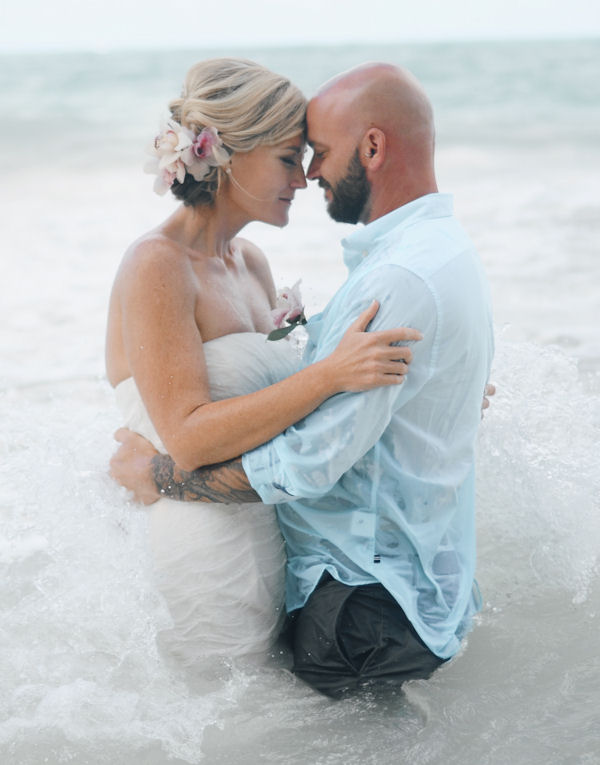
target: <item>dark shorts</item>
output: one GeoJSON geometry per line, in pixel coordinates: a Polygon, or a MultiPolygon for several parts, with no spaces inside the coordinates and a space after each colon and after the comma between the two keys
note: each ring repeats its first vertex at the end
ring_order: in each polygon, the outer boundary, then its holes
{"type": "Polygon", "coordinates": [[[428,677],[444,661],[431,652],[419,637],[401,608],[381,584],[347,586],[325,574],[303,608],[292,614],[290,629],[294,661],[293,672],[310,685],[328,696],[337,697],[365,685],[399,684],[409,679],[428,677]]]}

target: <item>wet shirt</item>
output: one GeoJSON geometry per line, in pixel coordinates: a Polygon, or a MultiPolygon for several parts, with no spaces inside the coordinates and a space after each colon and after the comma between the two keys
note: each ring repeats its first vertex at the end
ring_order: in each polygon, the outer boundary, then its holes
{"type": "Polygon", "coordinates": [[[352,585],[379,582],[394,596],[429,649],[444,659],[454,654],[478,604],[475,585],[474,454],[482,400],[493,354],[493,332],[489,291],[475,249],[452,214],[452,197],[438,193],[426,195],[362,227],[342,242],[349,277],[322,313],[309,320],[305,365],[319,360],[331,353],[352,321],[376,298],[381,306],[369,330],[406,326],[418,328],[425,338],[413,346],[413,361],[403,385],[383,387],[363,393],[341,393],[329,399],[314,412],[276,438],[243,456],[243,465],[251,484],[265,503],[277,503],[278,518],[287,545],[287,610],[301,608],[326,570],[339,581],[352,585]]]}

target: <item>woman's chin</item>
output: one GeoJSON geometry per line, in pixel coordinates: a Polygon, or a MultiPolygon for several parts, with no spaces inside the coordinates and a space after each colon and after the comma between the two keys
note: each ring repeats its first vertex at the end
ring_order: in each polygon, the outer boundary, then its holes
{"type": "Polygon", "coordinates": [[[288,225],[289,221],[289,214],[287,210],[284,214],[280,214],[271,216],[267,218],[262,219],[262,222],[279,228],[283,228],[288,225]]]}

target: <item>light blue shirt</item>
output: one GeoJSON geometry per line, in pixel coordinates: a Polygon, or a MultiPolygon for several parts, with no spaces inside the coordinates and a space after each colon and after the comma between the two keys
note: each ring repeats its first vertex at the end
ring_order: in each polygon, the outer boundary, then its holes
{"type": "Polygon", "coordinates": [[[277,503],[279,521],[287,545],[287,607],[290,612],[303,605],[326,569],[338,581],[350,584],[380,582],[394,596],[425,643],[442,659],[452,656],[479,605],[475,582],[474,452],[483,394],[493,355],[493,330],[489,292],[475,248],[452,215],[452,197],[438,193],[426,195],[362,227],[342,242],[349,277],[321,314],[308,321],[309,340],[304,360],[307,365],[330,354],[349,325],[376,298],[381,305],[370,329],[415,326],[425,337],[413,346],[413,360],[404,384],[356,394],[344,393],[330,398],[313,413],[271,441],[243,456],[243,466],[253,487],[266,503],[277,503]]]}

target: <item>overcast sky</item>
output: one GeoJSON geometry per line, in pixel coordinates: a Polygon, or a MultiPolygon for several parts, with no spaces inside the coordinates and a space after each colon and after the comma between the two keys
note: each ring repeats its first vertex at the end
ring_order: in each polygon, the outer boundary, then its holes
{"type": "Polygon", "coordinates": [[[104,50],[150,47],[249,46],[324,43],[527,38],[600,37],[600,0],[411,0],[215,0],[49,0],[0,0],[0,49],[7,52],[21,50],[104,50]]]}

